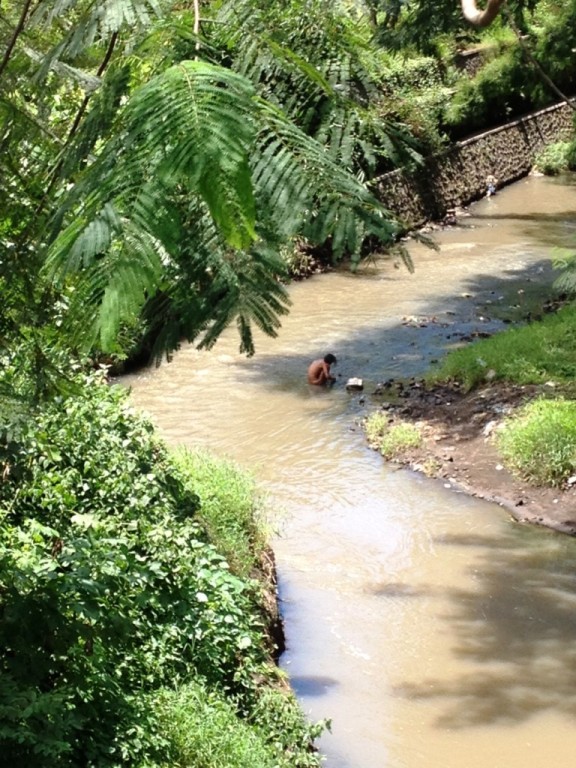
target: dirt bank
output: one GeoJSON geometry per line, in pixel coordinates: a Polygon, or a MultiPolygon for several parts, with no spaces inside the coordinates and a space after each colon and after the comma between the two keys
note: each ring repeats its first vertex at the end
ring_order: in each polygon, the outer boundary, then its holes
{"type": "Polygon", "coordinates": [[[412,450],[397,461],[404,465],[433,477],[443,478],[446,484],[481,498],[496,502],[508,510],[515,519],[521,522],[545,526],[570,535],[576,535],[576,487],[555,489],[532,486],[516,477],[504,468],[494,444],[493,435],[500,422],[516,408],[541,393],[547,387],[531,386],[516,386],[498,383],[491,384],[469,393],[462,393],[458,387],[446,386],[426,388],[421,381],[412,380],[408,382],[386,382],[373,398],[382,400],[380,406],[387,412],[390,424],[408,422],[418,426],[424,438],[421,447],[412,450]]]}

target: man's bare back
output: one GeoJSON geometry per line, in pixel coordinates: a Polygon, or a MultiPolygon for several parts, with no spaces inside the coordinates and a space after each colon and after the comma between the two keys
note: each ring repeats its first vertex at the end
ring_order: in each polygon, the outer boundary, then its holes
{"type": "Polygon", "coordinates": [[[335,377],[332,376],[330,372],[330,367],[337,362],[335,356],[331,354],[327,354],[323,359],[314,360],[309,366],[307,376],[309,384],[318,385],[323,385],[329,382],[335,381],[335,377]]]}

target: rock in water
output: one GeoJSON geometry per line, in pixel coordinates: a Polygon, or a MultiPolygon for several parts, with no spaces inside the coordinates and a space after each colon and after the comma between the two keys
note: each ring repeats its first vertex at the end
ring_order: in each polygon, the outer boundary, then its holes
{"type": "Polygon", "coordinates": [[[349,378],[346,384],[346,389],[350,391],[362,391],[364,387],[363,386],[363,380],[360,378],[349,378]]]}

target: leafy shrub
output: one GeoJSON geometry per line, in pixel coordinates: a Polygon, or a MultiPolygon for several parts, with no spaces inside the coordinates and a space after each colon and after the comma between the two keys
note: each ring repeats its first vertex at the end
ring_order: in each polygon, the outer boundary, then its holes
{"type": "Polygon", "coordinates": [[[472,80],[462,80],[445,114],[446,125],[455,139],[471,132],[501,124],[509,120],[512,116],[522,114],[534,106],[529,90],[529,80],[526,76],[527,69],[520,50],[511,49],[487,63],[472,80]]]}
{"type": "Polygon", "coordinates": [[[548,146],[537,155],[534,162],[534,169],[546,175],[556,175],[564,171],[569,170],[569,153],[571,146],[570,142],[557,142],[548,146]]]}
{"type": "Polygon", "coordinates": [[[162,735],[148,706],[148,694],[179,679],[200,678],[236,699],[238,709],[248,711],[255,694],[255,678],[265,660],[256,584],[232,574],[225,559],[210,542],[198,515],[200,502],[153,433],[151,425],[136,417],[125,404],[126,392],[93,381],[80,395],[59,400],[29,420],[19,440],[1,445],[2,461],[0,551],[0,744],[5,764],[34,768],[49,765],[72,766],[132,764],[163,749],[162,735]]]}
{"type": "Polygon", "coordinates": [[[293,694],[286,695],[285,688],[269,686],[261,691],[252,714],[252,719],[258,732],[269,740],[278,754],[282,756],[279,765],[283,768],[317,768],[321,759],[312,746],[314,741],[326,730],[330,730],[331,724],[328,719],[313,724],[306,720],[293,694]]]}
{"type": "Polygon", "coordinates": [[[576,171],[576,139],[573,139],[569,144],[566,153],[566,161],[568,170],[572,171],[576,171]]]}
{"type": "Polygon", "coordinates": [[[397,120],[409,125],[412,132],[417,139],[420,151],[431,152],[438,150],[443,146],[444,138],[439,129],[440,119],[444,112],[446,102],[450,100],[453,90],[453,77],[446,74],[441,68],[437,60],[431,57],[422,57],[410,58],[388,55],[376,75],[382,95],[375,107],[381,116],[397,120]]]}
{"type": "Polygon", "coordinates": [[[560,486],[576,471],[576,402],[562,399],[553,400],[539,399],[528,404],[507,421],[497,435],[497,445],[506,464],[513,470],[529,481],[541,485],[560,486]]]}

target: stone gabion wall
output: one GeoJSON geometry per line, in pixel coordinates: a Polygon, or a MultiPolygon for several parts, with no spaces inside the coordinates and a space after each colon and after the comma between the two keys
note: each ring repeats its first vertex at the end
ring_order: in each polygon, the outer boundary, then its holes
{"type": "Polygon", "coordinates": [[[536,154],[549,144],[570,138],[573,132],[574,111],[563,103],[528,115],[497,128],[456,143],[445,152],[426,159],[424,166],[415,172],[395,171],[378,178],[374,183],[380,199],[387,208],[403,221],[407,229],[418,227],[428,221],[442,219],[448,209],[464,206],[482,197],[486,191],[486,177],[491,174],[497,178],[499,187],[512,182],[530,173],[536,154]]]}

